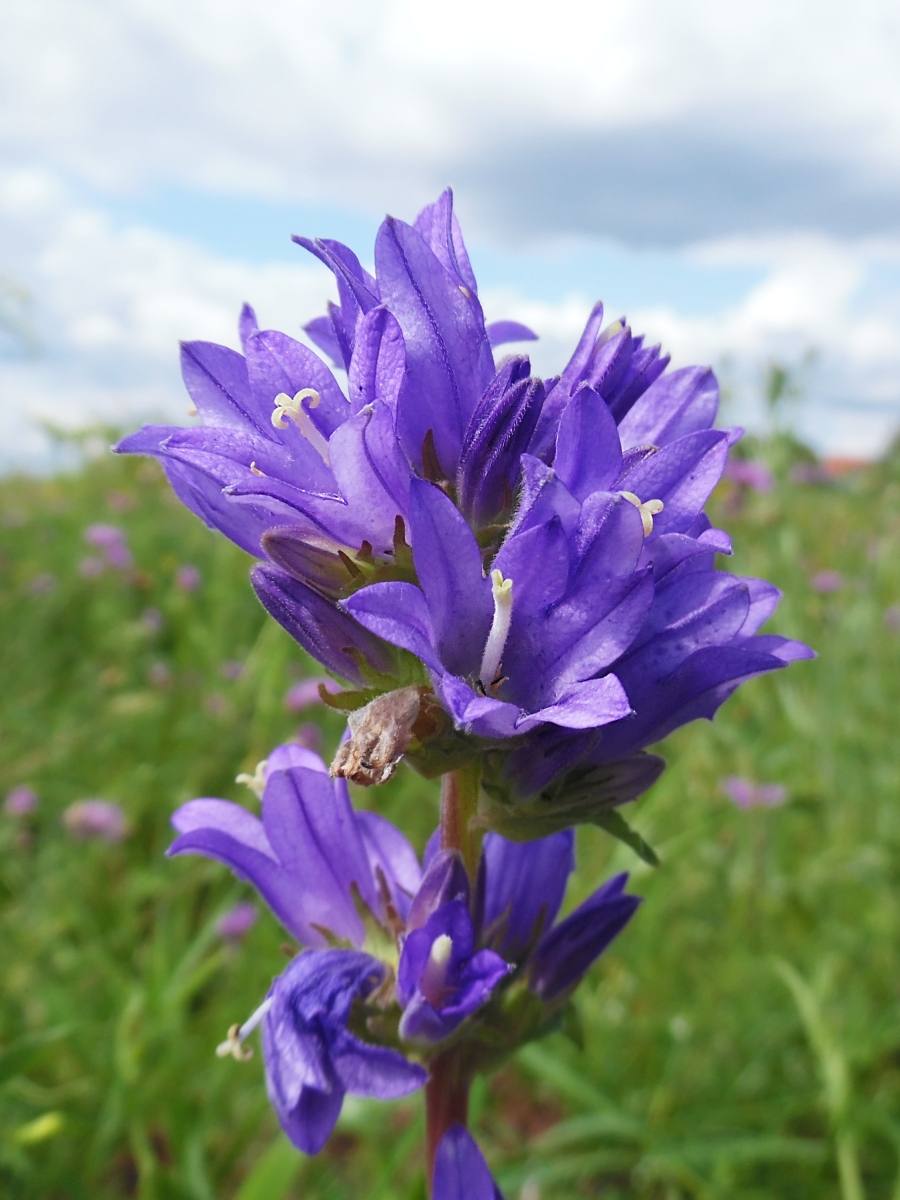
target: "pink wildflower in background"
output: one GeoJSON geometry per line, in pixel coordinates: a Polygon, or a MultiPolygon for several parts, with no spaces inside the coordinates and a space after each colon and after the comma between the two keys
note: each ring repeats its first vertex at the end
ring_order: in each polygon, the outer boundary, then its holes
{"type": "Polygon", "coordinates": [[[774,807],[783,804],[787,796],[786,788],[778,784],[758,784],[743,777],[731,776],[722,781],[722,790],[735,805],[742,809],[757,807],[774,807]]]}
{"type": "Polygon", "coordinates": [[[216,922],[216,931],[223,940],[234,943],[239,942],[256,923],[258,916],[257,908],[251,902],[243,901],[236,904],[216,922]]]}
{"type": "Polygon", "coordinates": [[[86,528],[84,535],[85,541],[90,545],[102,551],[105,560],[108,565],[116,569],[124,569],[130,566],[132,561],[132,556],[127,544],[124,532],[118,527],[106,524],[94,524],[86,528]]]}
{"type": "Polygon", "coordinates": [[[742,487],[763,493],[771,491],[773,486],[773,478],[766,464],[760,460],[744,460],[736,459],[729,461],[726,465],[723,476],[742,487]]]}
{"type": "Polygon", "coordinates": [[[128,824],[123,810],[117,803],[96,799],[75,802],[65,810],[62,820],[69,833],[74,837],[80,840],[98,839],[113,843],[121,842],[128,833],[128,824]]]}
{"type": "Polygon", "coordinates": [[[836,570],[824,570],[816,573],[810,578],[810,584],[815,591],[824,594],[829,594],[841,590],[844,586],[844,576],[836,570]]]}
{"type": "Polygon", "coordinates": [[[883,617],[884,623],[887,628],[895,632],[900,632],[900,605],[895,604],[888,607],[884,612],[883,617]]]}
{"type": "Polygon", "coordinates": [[[35,791],[27,786],[21,785],[12,789],[6,796],[4,804],[4,812],[11,816],[26,816],[35,811],[38,805],[38,797],[35,791]]]}
{"type": "Polygon", "coordinates": [[[187,564],[178,568],[175,577],[175,583],[178,588],[185,592],[194,592],[200,587],[202,580],[199,570],[193,565],[187,564]]]}

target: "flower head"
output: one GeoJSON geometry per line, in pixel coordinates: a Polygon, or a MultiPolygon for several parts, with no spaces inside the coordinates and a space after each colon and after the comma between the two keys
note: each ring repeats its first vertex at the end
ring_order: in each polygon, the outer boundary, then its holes
{"type": "Polygon", "coordinates": [[[18,817],[30,815],[38,808],[39,799],[37,794],[31,787],[20,785],[8,791],[4,801],[4,810],[7,815],[18,817]]]}
{"type": "Polygon", "coordinates": [[[382,1099],[391,1099],[408,1094],[426,1082],[425,1069],[406,1060],[398,1051],[364,1041],[348,1029],[354,1002],[365,1001],[386,979],[386,967],[368,954],[343,950],[306,951],[295,958],[286,971],[275,980],[267,998],[262,1028],[267,1090],[284,1131],[297,1147],[309,1155],[319,1152],[332,1131],[347,1092],[382,1099]]]}
{"type": "Polygon", "coordinates": [[[63,815],[63,823],[70,834],[79,839],[96,839],[113,843],[122,841],[128,833],[128,822],[122,809],[117,803],[96,799],[91,799],[74,803],[67,808],[63,815]]]}

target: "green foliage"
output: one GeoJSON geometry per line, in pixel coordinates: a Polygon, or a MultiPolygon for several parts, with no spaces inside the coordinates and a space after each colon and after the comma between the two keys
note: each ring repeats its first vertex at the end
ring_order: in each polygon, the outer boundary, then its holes
{"type": "MultiPolygon", "coordinates": [[[[41,796],[33,817],[0,816],[0,926],[4,979],[0,1004],[0,1194],[13,1200],[216,1200],[220,1198],[424,1200],[419,1097],[388,1106],[351,1101],[324,1155],[305,1161],[281,1139],[264,1094],[260,1057],[242,1065],[212,1053],[230,1025],[249,1015],[282,965],[283,930],[266,914],[237,948],[217,937],[216,918],[250,892],[216,864],[195,857],[165,860],[171,811],[192,795],[218,795],[255,805],[253,793],[234,782],[309,715],[288,714],[282,698],[293,680],[319,671],[261,611],[247,584],[248,559],[180,508],[153,464],[102,457],[67,477],[0,480],[0,725],[0,793],[27,783],[41,796]],[[126,809],[131,833],[120,845],[74,841],[60,821],[66,806],[87,796],[115,800],[126,809]],[[84,577],[84,528],[98,520],[123,527],[134,555],[134,568],[84,577]],[[193,593],[177,588],[176,571],[194,564],[203,581],[193,593]]],[[[896,751],[900,634],[883,615],[900,601],[900,455],[828,486],[790,482],[791,444],[781,440],[773,492],[738,496],[725,485],[718,501],[737,548],[733,569],[773,579],[787,594],[772,628],[810,641],[821,658],[744,687],[715,720],[680,731],[661,749],[671,765],[651,794],[622,813],[663,860],[653,869],[598,828],[582,829],[572,905],[614,870],[628,869],[647,901],[626,933],[586,980],[559,1029],[474,1091],[472,1117],[508,1197],[760,1200],[897,1197],[900,1144],[900,763],[896,751]],[[729,774],[785,785],[789,799],[779,808],[738,811],[720,789],[729,774]],[[809,577],[824,568],[843,571],[845,587],[829,595],[812,590],[809,577]]],[[[404,769],[388,786],[356,796],[402,823],[421,848],[436,819],[436,787],[404,769]]],[[[327,754],[335,748],[344,718],[323,707],[315,710],[327,754]]]]}

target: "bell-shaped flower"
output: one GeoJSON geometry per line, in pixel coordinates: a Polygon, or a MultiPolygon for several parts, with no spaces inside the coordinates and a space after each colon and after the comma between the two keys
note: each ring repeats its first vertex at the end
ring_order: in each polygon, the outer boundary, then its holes
{"type": "Polygon", "coordinates": [[[417,856],[403,835],[380,815],[352,809],[345,781],[332,779],[318,754],[290,743],[275,749],[264,768],[261,820],[240,805],[218,799],[194,799],[177,810],[172,819],[178,835],[167,854],[198,853],[222,862],[254,886],[287,930],[305,946],[324,948],[338,938],[358,947],[363,945],[366,930],[360,903],[381,923],[390,924],[392,909],[403,918],[422,878],[417,856]]]}
{"type": "MultiPolygon", "coordinates": [[[[284,1131],[296,1147],[308,1154],[319,1153],[335,1125],[346,1093],[386,1100],[406,1095],[423,1085],[427,1076],[423,1067],[409,1062],[398,1051],[365,1041],[347,1028],[353,1006],[368,999],[386,981],[387,969],[376,959],[362,952],[339,950],[309,950],[297,956],[283,973],[275,979],[262,1008],[262,1033],[267,1091],[284,1131]]],[[[243,1030],[235,1031],[234,1041],[241,1043],[243,1030]]]]}
{"type": "Polygon", "coordinates": [[[495,558],[490,580],[483,575],[481,550],[463,517],[444,493],[434,486],[414,479],[410,494],[410,526],[415,566],[421,587],[401,582],[377,583],[354,594],[342,606],[374,634],[417,655],[430,671],[436,691],[459,729],[493,739],[521,735],[545,722],[576,729],[597,727],[626,716],[631,708],[619,680],[603,669],[623,652],[639,630],[652,597],[649,570],[633,571],[591,590],[599,566],[592,561],[569,590],[569,551],[562,525],[556,520],[507,540],[495,558]]]}
{"type": "Polygon", "coordinates": [[[509,965],[495,952],[489,949],[476,950],[474,927],[467,903],[458,897],[437,908],[423,926],[406,935],[399,963],[397,985],[398,997],[404,1009],[399,1028],[401,1037],[412,1042],[437,1042],[447,1037],[469,1016],[485,1003],[496,985],[510,970],[509,965]]]}

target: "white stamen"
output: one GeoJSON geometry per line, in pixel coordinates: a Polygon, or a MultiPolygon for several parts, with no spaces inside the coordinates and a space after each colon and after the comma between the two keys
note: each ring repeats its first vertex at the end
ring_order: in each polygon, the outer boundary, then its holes
{"type": "Polygon", "coordinates": [[[264,472],[257,467],[255,461],[251,461],[250,468],[251,473],[257,476],[264,476],[264,472]]]}
{"type": "Polygon", "coordinates": [[[257,763],[255,770],[253,774],[242,773],[237,776],[235,782],[246,785],[261,798],[266,782],[267,758],[257,763]]]}
{"type": "Polygon", "coordinates": [[[503,653],[510,628],[513,598],[512,590],[513,584],[512,579],[503,579],[502,573],[495,568],[491,573],[492,593],[494,604],[494,614],[491,629],[484,649],[479,676],[480,682],[485,689],[489,689],[498,677],[503,653]]]}
{"type": "Polygon", "coordinates": [[[274,1003],[274,999],[269,996],[242,1025],[233,1025],[229,1028],[227,1039],[216,1048],[216,1056],[223,1058],[231,1055],[238,1061],[246,1061],[253,1057],[253,1050],[244,1046],[243,1042],[259,1025],[274,1003]]]}
{"type": "Polygon", "coordinates": [[[286,428],[285,417],[289,417],[300,430],[303,435],[319,453],[326,465],[330,466],[328,441],[314,425],[304,405],[304,401],[308,400],[310,409],[317,407],[320,402],[320,395],[314,388],[304,388],[292,398],[285,393],[281,393],[275,397],[274,408],[271,418],[274,427],[280,429],[286,428]]]}
{"type": "Polygon", "coordinates": [[[188,406],[186,410],[188,417],[195,417],[199,415],[198,409],[195,403],[191,402],[188,406]]]}
{"type": "Polygon", "coordinates": [[[653,517],[664,510],[664,502],[658,498],[642,502],[636,494],[622,491],[621,496],[637,508],[641,518],[644,536],[649,536],[653,530],[653,517]]]}

